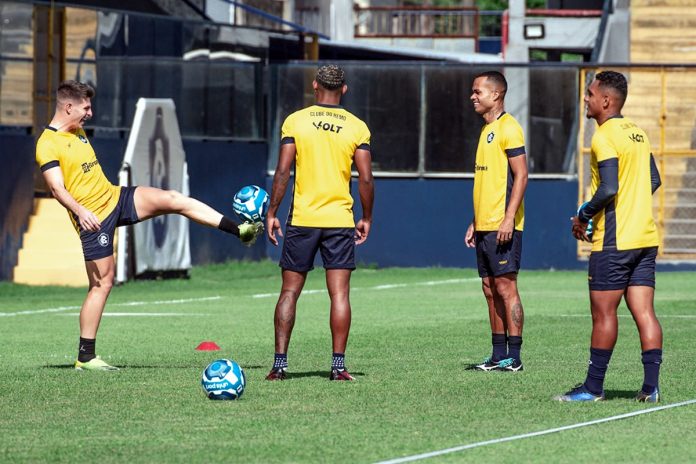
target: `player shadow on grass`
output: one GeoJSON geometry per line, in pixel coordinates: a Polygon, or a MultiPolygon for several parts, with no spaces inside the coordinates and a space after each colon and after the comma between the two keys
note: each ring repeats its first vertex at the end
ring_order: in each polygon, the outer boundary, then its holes
{"type": "MultiPolygon", "coordinates": [[[[294,372],[287,372],[286,380],[299,379],[299,378],[312,377],[328,378],[330,374],[330,370],[323,370],[321,371],[316,371],[294,372]]],[[[350,371],[353,376],[365,376],[365,373],[361,372],[354,372],[350,371]]]]}
{"type": "MultiPolygon", "coordinates": [[[[159,369],[163,368],[172,369],[189,369],[196,366],[190,364],[182,365],[172,365],[168,364],[164,363],[160,365],[155,364],[151,365],[134,364],[130,365],[129,364],[123,365],[114,365],[114,367],[118,367],[120,369],[159,369]]],[[[49,364],[42,366],[43,368],[58,369],[74,369],[75,367],[74,363],[69,364],[49,364]]],[[[259,365],[245,367],[245,369],[260,369],[266,367],[259,365]]]]}
{"type": "Polygon", "coordinates": [[[637,390],[604,390],[606,400],[621,399],[635,399],[637,390]]]}

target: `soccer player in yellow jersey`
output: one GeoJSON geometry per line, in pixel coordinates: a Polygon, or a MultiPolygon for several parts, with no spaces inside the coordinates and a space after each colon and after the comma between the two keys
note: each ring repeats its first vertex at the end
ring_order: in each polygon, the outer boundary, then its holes
{"type": "Polygon", "coordinates": [[[80,337],[78,358],[74,367],[79,370],[119,370],[108,364],[95,354],[96,337],[102,314],[113,283],[115,266],[113,254],[113,239],[116,226],[133,224],[159,215],[172,213],[181,214],[194,221],[238,236],[243,242],[252,243],[262,231],[262,225],[238,224],[201,202],[175,191],[167,191],[150,187],[121,187],[111,184],[105,176],[83,129],[84,123],[92,117],[91,99],[95,92],[89,85],[74,81],[64,81],[58,86],[56,110],[53,118],[38,140],[36,150],[36,159],[50,192],[68,211],[71,220],[81,239],[89,285],[87,295],[80,312],[80,337]]]}
{"type": "Polygon", "coordinates": [[[657,230],[652,214],[653,208],[652,196],[661,183],[646,133],[631,120],[620,114],[627,96],[627,81],[621,73],[611,71],[597,73],[584,97],[587,118],[595,119],[598,125],[591,144],[592,197],[572,220],[572,234],[576,239],[593,242],[588,273],[592,319],[592,329],[589,368],[585,382],[554,399],[561,401],[599,401],[605,399],[603,388],[604,379],[618,334],[617,309],[623,297],[639,330],[644,370],[644,382],[636,397],[636,401],[657,403],[660,399],[658,380],[662,354],[662,331],[654,310],[655,261],[659,244],[657,230]],[[585,232],[590,218],[595,224],[591,241],[585,232]]]}
{"type": "Polygon", "coordinates": [[[474,370],[490,371],[495,370],[516,372],[524,369],[520,356],[524,316],[523,309],[517,287],[517,277],[520,267],[524,218],[524,206],[523,201],[528,179],[527,159],[523,131],[519,124],[504,108],[504,100],[507,90],[506,78],[498,71],[489,71],[476,76],[473,82],[471,100],[477,113],[483,117],[485,124],[482,129],[476,154],[473,197],[474,203],[474,218],[466,233],[465,242],[467,246],[476,248],[479,275],[482,279],[482,289],[487,302],[492,336],[492,354],[479,364],[472,366],[474,370]]]}
{"type": "Polygon", "coordinates": [[[282,287],[275,310],[275,360],[267,380],[282,380],[286,378],[288,347],[295,320],[296,306],[308,272],[312,269],[315,255],[320,250],[326,273],[326,283],[331,302],[330,315],[333,355],[330,379],[341,381],[355,380],[345,368],[344,358],[351,322],[351,309],[349,298],[351,272],[355,267],[354,251],[356,244],[362,244],[368,237],[371,227],[374,190],[371,168],[370,133],[365,123],[340,106],[341,96],[347,92],[344,71],[336,65],[326,65],[318,69],[313,85],[316,103],[287,117],[282,127],[281,144],[266,222],[268,239],[275,245],[279,245],[276,234],[283,236],[279,220],[275,215],[287,189],[293,162],[295,171],[290,212],[287,221],[280,265],[282,272],[282,287]],[[353,214],[353,199],[350,192],[351,167],[354,163],[358,173],[358,189],[362,207],[362,218],[355,224],[353,214]]]}

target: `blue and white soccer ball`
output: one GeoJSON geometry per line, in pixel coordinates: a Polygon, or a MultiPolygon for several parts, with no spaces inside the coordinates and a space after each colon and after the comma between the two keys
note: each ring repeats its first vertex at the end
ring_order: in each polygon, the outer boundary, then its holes
{"type": "Polygon", "coordinates": [[[270,200],[268,193],[262,188],[255,185],[248,185],[239,190],[234,196],[233,203],[233,210],[244,222],[261,222],[265,220],[270,200]]]}
{"type": "Polygon", "coordinates": [[[237,363],[228,359],[219,359],[210,363],[203,372],[201,381],[203,389],[209,399],[218,400],[234,400],[239,398],[243,394],[246,384],[244,371],[237,363]]]}

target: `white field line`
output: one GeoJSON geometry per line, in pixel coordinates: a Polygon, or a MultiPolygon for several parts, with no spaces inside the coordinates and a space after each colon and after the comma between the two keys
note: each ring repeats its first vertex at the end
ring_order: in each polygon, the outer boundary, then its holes
{"type": "MultiPolygon", "coordinates": [[[[114,313],[110,312],[105,312],[101,317],[160,317],[199,316],[208,316],[208,314],[192,313],[136,313],[118,312],[114,313]]],[[[79,313],[65,313],[60,313],[54,315],[56,316],[79,316],[79,313]]]]}
{"type": "MultiPolygon", "coordinates": [[[[182,299],[163,300],[153,301],[137,301],[118,303],[110,303],[108,307],[119,306],[126,306],[124,307],[151,305],[180,304],[192,302],[210,301],[222,299],[222,296],[214,296],[208,297],[182,299]]],[[[54,313],[78,309],[82,306],[63,306],[61,307],[49,308],[43,309],[22,311],[6,313],[0,312],[0,317],[4,317],[24,315],[30,315],[46,313],[54,313]]]]}
{"type": "MultiPolygon", "coordinates": [[[[382,290],[420,286],[430,286],[462,283],[471,282],[480,282],[481,278],[475,277],[477,278],[471,278],[451,279],[431,281],[409,283],[391,284],[379,285],[371,287],[356,287],[351,289],[351,292],[359,291],[382,290]]],[[[278,296],[277,292],[273,293],[265,293],[253,294],[251,298],[265,298],[278,296]]],[[[323,293],[327,293],[327,289],[314,289],[310,290],[303,290],[302,295],[323,293]]]]}
{"type": "MultiPolygon", "coordinates": [[[[696,318],[696,314],[686,315],[671,315],[657,314],[658,319],[669,318],[676,318],[691,319],[696,318]]],[[[546,316],[550,317],[557,317],[580,318],[587,318],[591,317],[591,313],[585,314],[569,314],[549,315],[546,316]]],[[[631,314],[620,314],[616,317],[625,318],[632,318],[631,314]]]]}
{"type": "Polygon", "coordinates": [[[692,399],[687,401],[661,406],[595,420],[540,431],[517,435],[473,443],[425,453],[387,460],[379,462],[375,464],[394,464],[417,461],[462,451],[474,448],[479,447],[550,434],[579,428],[613,421],[625,419],[636,416],[688,405],[696,403],[696,399],[692,399]]]}

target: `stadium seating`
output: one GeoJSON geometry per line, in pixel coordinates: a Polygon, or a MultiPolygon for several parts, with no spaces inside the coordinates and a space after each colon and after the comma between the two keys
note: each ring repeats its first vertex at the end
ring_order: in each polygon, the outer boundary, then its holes
{"type": "Polygon", "coordinates": [[[18,263],[14,270],[14,282],[32,285],[48,285],[87,286],[87,279],[80,241],[78,236],[73,228],[65,209],[57,200],[50,198],[40,198],[35,200],[34,212],[29,221],[29,226],[23,238],[23,247],[19,252],[18,263]]]}

